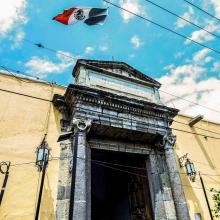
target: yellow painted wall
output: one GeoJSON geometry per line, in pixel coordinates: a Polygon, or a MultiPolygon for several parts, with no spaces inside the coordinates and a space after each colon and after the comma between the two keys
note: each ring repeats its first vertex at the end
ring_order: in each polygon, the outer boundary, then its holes
{"type": "MultiPolygon", "coordinates": [[[[52,99],[54,93],[63,94],[66,88],[35,81],[28,80],[28,83],[6,74],[0,74],[0,161],[10,161],[12,165],[35,161],[35,151],[45,133],[48,110],[50,109],[47,140],[51,149],[52,156],[59,157],[59,146],[57,139],[60,129],[59,125],[60,115],[58,111],[49,102],[4,91],[2,89],[50,100],[52,99]]],[[[23,165],[11,166],[10,173],[2,204],[0,208],[0,219],[15,220],[26,220],[34,219],[38,188],[39,174],[35,165],[32,163],[23,165]]],[[[202,176],[204,181],[207,191],[212,187],[220,190],[220,176],[215,176],[220,174],[220,140],[195,135],[175,130],[173,131],[177,138],[175,149],[177,159],[188,152],[188,158],[194,162],[197,171],[207,175],[202,176]]],[[[49,164],[45,181],[40,220],[55,219],[55,214],[58,174],[59,164],[58,160],[51,160],[49,164]]],[[[194,213],[201,213],[204,220],[210,220],[210,218],[198,175],[195,183],[192,183],[185,174],[183,167],[180,172],[192,220],[195,220],[194,213]]],[[[189,126],[174,121],[173,128],[187,131],[200,133],[220,138],[220,135],[197,129],[190,128],[189,126]]],[[[206,121],[202,121],[195,126],[220,133],[220,125],[206,121]]],[[[180,115],[175,118],[175,120],[186,124],[191,118],[180,115]]],[[[0,187],[4,176],[0,173],[0,187]]],[[[210,203],[212,200],[208,191],[210,203]]]]}
{"type": "MultiPolygon", "coordinates": [[[[213,209],[213,202],[211,197],[210,188],[220,189],[220,129],[220,125],[218,124],[206,121],[201,121],[194,126],[204,129],[203,131],[197,128],[191,128],[190,126],[175,122],[173,124],[173,128],[195,133],[200,134],[204,134],[208,136],[213,136],[219,139],[207,138],[193,134],[183,132],[175,130],[173,131],[177,138],[175,149],[177,159],[187,153],[188,153],[188,158],[192,160],[196,168],[196,171],[201,173],[211,206],[213,209]],[[206,130],[210,130],[213,132],[204,131],[206,130]]],[[[197,175],[194,183],[189,180],[185,173],[185,169],[181,168],[180,170],[182,182],[184,186],[184,189],[187,200],[188,206],[190,211],[191,219],[195,220],[194,213],[201,213],[203,220],[211,220],[210,216],[205,198],[199,176],[197,175]]],[[[184,116],[178,115],[174,120],[187,124],[191,118],[184,116]]]]}
{"type": "MultiPolygon", "coordinates": [[[[27,163],[35,161],[35,154],[36,148],[40,143],[47,129],[46,120],[48,114],[48,110],[50,109],[47,140],[50,148],[52,156],[59,156],[59,145],[57,139],[60,130],[59,125],[60,115],[50,102],[45,101],[7,92],[0,90],[0,161],[9,161],[13,164],[27,163]]],[[[38,188],[39,173],[34,163],[21,165],[11,166],[7,185],[2,204],[0,208],[0,219],[19,220],[26,220],[34,219],[35,210],[38,188]]],[[[26,82],[5,74],[0,74],[0,89],[13,91],[15,92],[50,100],[54,93],[64,94],[65,88],[44,83],[38,83],[35,81],[27,80],[26,82]]],[[[57,159],[49,162],[45,180],[44,190],[41,211],[41,220],[54,219],[55,213],[57,188],[58,174],[58,169],[59,163],[57,159]]],[[[1,187],[4,175],[0,174],[0,185],[1,187]]]]}

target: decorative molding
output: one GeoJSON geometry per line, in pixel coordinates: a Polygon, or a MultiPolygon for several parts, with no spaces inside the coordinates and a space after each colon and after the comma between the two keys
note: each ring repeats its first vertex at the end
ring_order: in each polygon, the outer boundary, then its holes
{"type": "Polygon", "coordinates": [[[76,129],[80,131],[84,131],[88,132],[91,126],[92,122],[92,120],[86,120],[73,118],[72,122],[73,126],[73,128],[78,128],[76,129]]]}
{"type": "Polygon", "coordinates": [[[154,145],[158,147],[167,150],[165,149],[169,149],[173,148],[174,145],[176,140],[176,135],[175,137],[172,133],[169,133],[165,134],[162,138],[162,140],[161,140],[157,143],[154,145]]]}

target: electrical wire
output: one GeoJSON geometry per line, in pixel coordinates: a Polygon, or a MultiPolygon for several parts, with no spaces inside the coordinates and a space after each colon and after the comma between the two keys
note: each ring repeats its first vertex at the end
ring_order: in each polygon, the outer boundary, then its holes
{"type": "MultiPolygon", "coordinates": [[[[87,159],[79,157],[76,158],[89,161],[96,163],[99,163],[109,165],[121,167],[134,169],[139,170],[143,170],[147,171],[147,169],[146,168],[142,168],[134,166],[130,166],[116,163],[113,163],[101,160],[87,159]]],[[[72,159],[72,157],[53,157],[49,160],[51,161],[56,160],[61,160],[72,159]]],[[[216,176],[216,177],[220,176],[220,174],[212,174],[204,173],[200,173],[200,175],[207,176],[216,176]]],[[[171,172],[165,171],[167,173],[177,173],[185,175],[187,174],[184,172],[178,172],[180,171],[175,172],[171,172]]],[[[157,154],[147,154],[150,155],[159,155],[157,154]]],[[[191,161],[193,161],[192,159],[191,161]]]]}
{"type": "Polygon", "coordinates": [[[220,19],[215,16],[212,14],[206,11],[198,6],[187,0],[182,0],[185,2],[188,4],[189,4],[194,7],[206,14],[215,19],[218,21],[220,21],[220,19]]]}
{"type": "Polygon", "coordinates": [[[204,48],[206,48],[218,54],[220,54],[220,51],[211,47],[207,46],[206,45],[201,43],[186,36],[178,32],[173,30],[158,23],[143,16],[133,12],[120,6],[116,4],[106,0],[101,0],[104,2],[108,3],[117,8],[133,15],[148,22],[149,22],[154,25],[159,27],[172,33],[192,42],[204,48]]]}
{"type": "Polygon", "coordinates": [[[0,67],[1,67],[5,70],[11,75],[18,79],[20,80],[18,81],[22,81],[22,75],[26,76],[27,77],[32,77],[32,78],[28,78],[24,80],[27,83],[31,83],[48,84],[55,84],[57,86],[61,87],[66,88],[66,86],[64,86],[55,82],[51,81],[47,81],[39,78],[39,77],[28,74],[25,72],[21,72],[23,71],[13,69],[9,67],[3,66],[5,65],[0,65],[0,67]],[[15,72],[17,74],[23,74],[20,76],[18,76],[11,72],[15,72]],[[31,79],[33,78],[37,78],[35,79],[31,79]]]}
{"type": "MultiPolygon", "coordinates": [[[[211,108],[192,101],[179,96],[177,96],[173,94],[167,92],[160,89],[160,91],[173,97],[176,97],[177,98],[185,101],[192,104],[197,105],[206,109],[210,110],[214,112],[216,112],[220,114],[220,111],[211,108]]],[[[65,56],[74,60],[76,60],[76,58],[69,56],[63,53],[60,53],[60,52],[50,48],[46,47],[41,44],[40,44],[41,45],[40,47],[38,46],[40,48],[49,50],[54,53],[58,53],[63,56],[65,56]]],[[[39,45],[38,44],[33,42],[26,39],[26,41],[35,46],[39,45]]],[[[86,65],[91,66],[93,65],[89,65],[88,64],[86,65]]],[[[106,0],[102,0],[104,1],[106,0]]]]}
{"type": "MultiPolygon", "coordinates": [[[[10,93],[19,95],[31,98],[40,100],[45,101],[52,102],[52,100],[45,99],[38,97],[28,95],[20,93],[15,92],[8,90],[0,89],[0,91],[8,92],[10,93]]],[[[220,138],[211,136],[205,134],[201,134],[194,132],[187,131],[179,129],[173,128],[171,129],[186,133],[190,133],[196,135],[202,136],[207,138],[220,139],[220,138]]],[[[213,133],[219,134],[220,133],[213,132],[209,130],[205,130],[213,133]]],[[[119,118],[118,116],[117,118],[119,118]]],[[[177,120],[176,122],[178,122],[177,120]]],[[[179,123],[181,123],[180,121],[179,123]]],[[[200,127],[199,129],[201,129],[200,127]]]]}
{"type": "MultiPolygon", "coordinates": [[[[37,84],[42,83],[41,81],[33,80],[29,79],[31,80],[22,79],[21,77],[17,76],[13,73],[6,67],[2,65],[0,65],[0,67],[7,71],[9,73],[15,78],[19,81],[21,81],[27,83],[39,83],[37,84]]],[[[18,71],[17,73],[19,73],[18,71]]]]}
{"type": "MultiPolygon", "coordinates": [[[[206,129],[196,126],[191,127],[194,128],[205,131],[215,134],[220,135],[220,133],[216,132],[206,129]]],[[[182,122],[175,120],[173,120],[174,122],[182,124],[189,126],[189,124],[187,123],[182,122]]]]}
{"type": "MultiPolygon", "coordinates": [[[[164,91],[160,89],[160,91],[169,95],[185,101],[195,105],[197,105],[209,110],[219,113],[220,113],[220,111],[218,111],[214,109],[208,107],[200,104],[196,102],[191,101],[187,99],[183,98],[179,96],[174,95],[170,93],[164,91]]],[[[10,92],[16,94],[26,96],[32,98],[32,97],[38,99],[40,99],[46,101],[51,101],[53,100],[48,100],[41,98],[36,97],[23,94],[14,92],[13,91],[0,89],[2,91],[10,92]]],[[[52,82],[48,82],[46,83],[50,83],[52,82]]],[[[59,84],[58,86],[60,86],[59,84]]],[[[8,70],[8,67],[7,68],[8,70]]]]}
{"type": "Polygon", "coordinates": [[[206,32],[215,37],[220,38],[220,36],[212,32],[211,32],[204,28],[185,18],[165,8],[158,4],[156,4],[156,3],[149,0],[143,0],[165,11],[173,15],[186,22],[206,32]]]}
{"type": "MultiPolygon", "coordinates": [[[[194,102],[191,101],[178,96],[172,94],[164,91],[163,90],[159,90],[162,92],[175,97],[183,100],[193,104],[196,105],[200,106],[209,110],[214,111],[218,113],[220,113],[220,111],[218,111],[214,109],[204,106],[198,103],[194,102]]],[[[22,95],[28,97],[42,100],[51,102],[52,100],[53,99],[49,100],[37,97],[27,95],[11,91],[7,90],[0,89],[0,91],[10,92],[15,94],[22,95]]],[[[23,80],[19,77],[15,75],[6,67],[1,65],[0,67],[4,68],[7,71],[16,78],[22,81],[27,82],[29,81],[23,80]]],[[[212,136],[208,136],[204,134],[198,134],[194,132],[183,131],[183,132],[195,134],[200,135],[204,137],[208,137],[213,138],[212,136]]],[[[50,49],[51,52],[59,53],[57,51],[43,46],[42,44],[40,48],[46,49],[50,49]]],[[[205,130],[213,133],[220,134],[220,133],[213,132],[209,130],[205,130]]],[[[69,58],[76,59],[70,56],[67,56],[69,58]]],[[[66,56],[66,55],[62,53],[60,53],[61,55],[66,56]]],[[[197,127],[199,129],[204,130],[206,129],[199,128],[197,127]]],[[[173,128],[175,130],[180,131],[180,130],[173,128]]],[[[50,86],[52,84],[54,84],[49,82],[50,86]]],[[[34,45],[38,45],[34,43],[33,43],[34,45]]],[[[176,122],[181,123],[181,122],[176,121],[176,122]]],[[[38,83],[42,83],[40,82],[35,82],[38,83]]],[[[30,42],[32,43],[32,41],[28,41],[30,42]]],[[[214,137],[217,139],[219,138],[214,137]]]]}
{"type": "Polygon", "coordinates": [[[12,167],[15,166],[27,165],[31,164],[35,164],[36,162],[31,161],[33,162],[29,162],[19,163],[11,164],[12,167]]]}
{"type": "Polygon", "coordinates": [[[197,133],[196,132],[192,132],[180,129],[174,128],[171,129],[173,130],[180,131],[180,132],[192,134],[200,136],[207,138],[212,138],[213,139],[220,140],[220,137],[209,136],[209,135],[197,133]]]}
{"type": "MultiPolygon", "coordinates": [[[[43,132],[44,134],[43,133],[41,139],[40,143],[44,140],[42,139],[46,138],[47,132],[48,134],[49,121],[50,115],[52,104],[52,102],[49,102],[48,112],[47,113],[44,126],[43,132]],[[44,138],[42,137],[44,136],[44,138]]],[[[52,100],[54,93],[54,86],[52,83],[50,84],[51,88],[50,100],[52,100]]]]}
{"type": "Polygon", "coordinates": [[[0,91],[6,92],[14,94],[19,95],[26,97],[35,99],[49,102],[52,102],[52,100],[50,100],[38,97],[24,94],[23,93],[15,92],[11,90],[7,90],[3,89],[0,88],[0,91]]]}
{"type": "Polygon", "coordinates": [[[216,183],[220,185],[220,182],[216,180],[212,177],[208,175],[204,175],[206,176],[212,180],[216,183]]]}
{"type": "Polygon", "coordinates": [[[192,101],[181,97],[167,92],[160,89],[160,91],[171,96],[175,97],[179,99],[181,99],[192,104],[197,105],[204,108],[214,112],[220,113],[220,111],[219,111],[215,109],[213,109],[209,107],[202,105],[196,102],[194,102],[192,101]]]}
{"type": "MultiPolygon", "coordinates": [[[[124,170],[111,166],[110,166],[96,162],[95,163],[95,164],[108,168],[114,170],[125,173],[133,175],[142,177],[148,179],[148,177],[149,176],[140,174],[133,172],[129,172],[131,171],[124,170]]],[[[184,187],[188,187],[198,189],[203,189],[200,187],[194,187],[190,185],[181,184],[175,183],[178,185],[182,185],[184,187]]],[[[87,160],[84,158],[80,158],[78,159],[87,160]]]]}
{"type": "MultiPolygon", "coordinates": [[[[127,168],[139,170],[148,170],[145,168],[143,168],[135,166],[131,166],[117,163],[113,163],[101,160],[87,159],[79,157],[77,157],[78,159],[87,160],[92,162],[106,165],[110,165],[115,166],[127,168]]],[[[52,158],[48,160],[50,161],[55,161],[62,160],[71,159],[74,157],[70,156],[66,156],[68,157],[50,157],[52,158]]],[[[35,164],[35,162],[24,162],[26,163],[21,163],[13,164],[12,162],[11,166],[19,166],[26,165],[35,164]]],[[[220,174],[216,174],[202,173],[200,171],[200,175],[211,177],[220,177],[220,174]]],[[[177,173],[185,175],[187,174],[184,172],[178,172],[180,171],[175,172],[171,172],[165,171],[167,173],[177,173]]],[[[161,155],[159,154],[147,154],[150,155],[161,155]]],[[[199,162],[197,161],[191,160],[191,161],[195,162],[199,162]]]]}
{"type": "MultiPolygon", "coordinates": [[[[173,130],[180,131],[180,132],[192,134],[200,136],[207,138],[210,138],[220,140],[220,137],[209,136],[209,135],[193,132],[188,131],[180,129],[174,128],[170,128],[173,130]]],[[[141,121],[127,118],[120,116],[121,117],[117,116],[113,116],[110,114],[106,113],[102,113],[102,115],[111,116],[112,118],[119,119],[123,120],[124,119],[128,121],[136,122],[140,123],[144,125],[149,125],[148,123],[141,121]]],[[[100,112],[94,110],[90,110],[90,112],[93,112],[98,114],[99,116],[100,112]]],[[[101,121],[97,119],[96,121],[94,118],[93,122],[94,121],[100,122],[101,121]]],[[[78,109],[83,110],[88,110],[83,108],[78,108],[78,109]]]]}
{"type": "Polygon", "coordinates": [[[72,60],[76,61],[79,59],[76,57],[74,57],[61,52],[51,48],[47,47],[46,47],[43,45],[39,43],[36,43],[27,39],[24,39],[24,41],[30,44],[38,47],[39,48],[40,48],[50,51],[50,52],[58,54],[63,56],[67,58],[74,59],[72,60]]]}

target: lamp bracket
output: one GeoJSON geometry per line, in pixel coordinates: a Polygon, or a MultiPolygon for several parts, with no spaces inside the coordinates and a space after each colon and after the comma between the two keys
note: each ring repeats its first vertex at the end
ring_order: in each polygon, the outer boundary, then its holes
{"type": "Polygon", "coordinates": [[[188,153],[184,154],[183,156],[179,157],[179,163],[181,168],[184,167],[184,161],[188,159],[188,153]]]}

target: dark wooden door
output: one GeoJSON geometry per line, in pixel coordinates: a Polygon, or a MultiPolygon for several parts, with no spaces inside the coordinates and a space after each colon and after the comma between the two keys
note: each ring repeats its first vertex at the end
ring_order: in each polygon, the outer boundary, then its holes
{"type": "Polygon", "coordinates": [[[149,189],[148,182],[146,175],[146,170],[144,169],[139,169],[134,172],[138,174],[139,175],[132,175],[129,177],[128,186],[129,202],[130,208],[131,220],[153,220],[152,215],[151,202],[149,189]]]}

